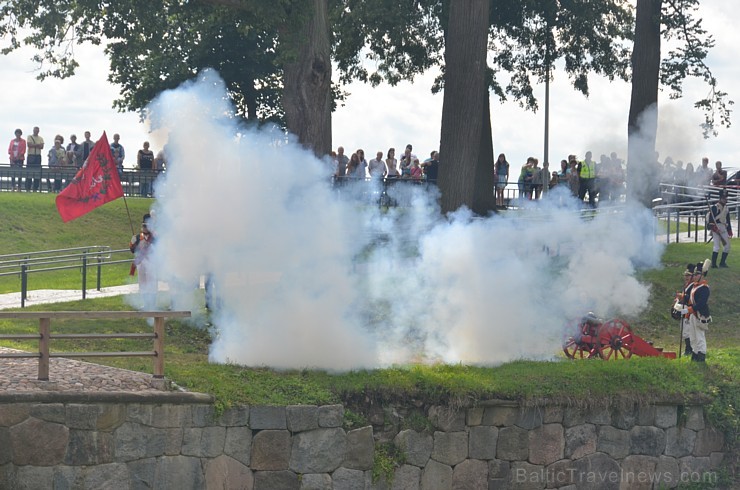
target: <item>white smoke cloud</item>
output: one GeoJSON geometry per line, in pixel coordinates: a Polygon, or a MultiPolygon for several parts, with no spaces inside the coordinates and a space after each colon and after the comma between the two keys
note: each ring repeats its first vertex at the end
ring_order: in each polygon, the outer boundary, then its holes
{"type": "Polygon", "coordinates": [[[382,212],[377,204],[381,190],[364,185],[333,189],[328,183],[328,166],[275,131],[260,131],[239,126],[231,115],[222,80],[210,70],[176,90],[163,93],[152,105],[153,125],[168,131],[168,172],[157,184],[156,257],[160,278],[169,282],[178,308],[200,309],[192,293],[201,274],[213,276],[219,301],[212,319],[218,331],[210,355],[212,361],[281,368],[319,368],[338,370],[422,361],[434,361],[494,364],[517,358],[551,358],[558,350],[564,324],[592,310],[603,316],[636,313],[647,304],[648,290],[634,278],[635,266],[656,266],[662,251],[652,238],[652,213],[639,208],[584,217],[571,198],[553,193],[523,213],[479,219],[462,210],[448,218],[441,217],[434,194],[419,186],[397,184],[388,188],[388,196],[403,205],[382,212]]]}

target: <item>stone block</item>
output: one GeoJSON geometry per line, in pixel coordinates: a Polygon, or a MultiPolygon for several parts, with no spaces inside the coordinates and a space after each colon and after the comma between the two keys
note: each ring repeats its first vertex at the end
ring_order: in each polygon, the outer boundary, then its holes
{"type": "MultiPolygon", "coordinates": [[[[200,458],[183,456],[163,456],[158,458],[155,470],[155,478],[152,488],[161,489],[172,489],[172,490],[189,488],[198,489],[205,488],[205,479],[200,458]]],[[[111,487],[114,488],[126,488],[124,487],[111,487]]],[[[89,487],[92,488],[100,488],[98,487],[89,487]]]]}
{"type": "Polygon", "coordinates": [[[132,404],[128,404],[127,409],[126,421],[146,425],[152,425],[153,415],[153,405],[147,404],[132,404]]]}
{"type": "MultiPolygon", "coordinates": [[[[89,467],[84,473],[84,483],[82,488],[95,489],[99,489],[108,488],[112,489],[127,488],[130,476],[128,468],[126,464],[118,463],[112,463],[110,464],[100,465],[89,467]]],[[[172,487],[158,487],[161,488],[174,488],[172,487]]]]}
{"type": "Polygon", "coordinates": [[[288,430],[294,433],[309,430],[313,430],[319,428],[318,417],[319,409],[317,406],[299,405],[286,407],[287,425],[288,430]]]}
{"type": "Polygon", "coordinates": [[[462,410],[444,406],[433,406],[429,408],[428,417],[433,426],[440,431],[449,432],[463,431],[465,427],[466,412],[462,410]]]}
{"type": "Polygon", "coordinates": [[[215,409],[213,405],[193,405],[190,409],[191,418],[190,423],[185,425],[187,427],[188,425],[192,427],[204,427],[212,425],[215,423],[216,417],[215,409]]]}
{"type": "Polygon", "coordinates": [[[430,460],[424,468],[422,472],[421,484],[421,488],[425,490],[450,490],[452,487],[453,469],[449,466],[438,462],[434,460],[430,460]]]}
{"type": "Polygon", "coordinates": [[[8,404],[0,404],[0,427],[10,427],[20,423],[27,419],[30,415],[32,405],[25,403],[10,403],[8,404]]]}
{"type": "Polygon", "coordinates": [[[712,452],[709,457],[710,459],[710,469],[715,470],[721,468],[725,459],[725,453],[721,452],[712,452]]]}
{"type": "Polygon", "coordinates": [[[156,458],[147,458],[128,462],[127,467],[129,472],[130,484],[130,489],[149,489],[153,488],[155,482],[158,463],[156,458]]]}
{"type": "Polygon", "coordinates": [[[291,438],[290,433],[286,430],[262,430],[253,436],[252,440],[250,469],[257,471],[273,471],[288,470],[291,451],[291,438]]]}
{"type": "Polygon", "coordinates": [[[565,444],[564,428],[559,424],[546,424],[534,429],[530,430],[528,435],[529,441],[529,462],[536,465],[547,465],[563,458],[564,454],[565,444]]]}
{"type": "Polygon", "coordinates": [[[704,418],[704,414],[703,407],[699,406],[690,406],[686,408],[686,420],[685,427],[692,430],[699,431],[705,429],[706,426],[704,418]]]}
{"type": "Polygon", "coordinates": [[[226,432],[224,446],[224,453],[247,466],[250,465],[252,440],[252,432],[250,428],[241,426],[232,426],[226,428],[226,432]]]}
{"type": "Polygon", "coordinates": [[[65,425],[47,422],[34,418],[27,418],[22,422],[11,427],[9,431],[13,457],[13,463],[17,465],[52,466],[63,462],[69,440],[69,430],[65,425]]]}
{"type": "Polygon", "coordinates": [[[468,434],[465,432],[442,432],[438,431],[434,433],[434,444],[431,457],[434,460],[447,465],[453,466],[465,460],[468,456],[468,434]]]}
{"type": "Polygon", "coordinates": [[[499,430],[496,459],[511,461],[519,461],[528,459],[528,446],[529,442],[528,435],[528,431],[516,426],[504,427],[499,430]]]}
{"type": "Polygon", "coordinates": [[[300,476],[300,490],[333,490],[332,477],[328,474],[322,473],[324,474],[305,474],[300,476]]]}
{"type": "Polygon", "coordinates": [[[660,456],[655,469],[656,483],[655,488],[674,488],[678,486],[680,474],[679,473],[679,463],[676,458],[665,456],[660,456]]]}
{"type": "MultiPolygon", "coordinates": [[[[624,430],[630,429],[636,425],[638,417],[638,409],[636,404],[632,403],[626,404],[617,404],[612,408],[611,415],[611,424],[614,428],[624,430]]],[[[652,425],[652,421],[650,424],[642,424],[645,425],[652,425]]]]}
{"type": "Polygon", "coordinates": [[[218,419],[218,424],[222,426],[231,427],[242,427],[249,426],[250,407],[247,405],[240,405],[226,409],[218,419]]]}
{"type": "Polygon", "coordinates": [[[564,427],[568,428],[576,426],[586,424],[586,410],[579,407],[567,406],[569,407],[564,407],[563,419],[563,423],[564,427]]]}
{"type": "Polygon", "coordinates": [[[488,473],[490,479],[499,479],[509,481],[510,476],[511,472],[511,462],[495,459],[488,462],[488,473]]]}
{"type": "Polygon", "coordinates": [[[597,425],[610,425],[612,422],[610,409],[606,407],[593,407],[589,409],[586,415],[586,423],[597,425]]]}
{"type": "Polygon", "coordinates": [[[591,488],[601,490],[618,490],[620,487],[620,466],[614,459],[602,453],[594,453],[586,456],[579,460],[573,462],[574,476],[577,480],[575,484],[577,488],[591,488]]]}
{"type": "Polygon", "coordinates": [[[68,404],[66,407],[66,418],[65,425],[70,429],[79,429],[92,430],[97,428],[98,406],[93,404],[68,404]]]}
{"type": "Polygon", "coordinates": [[[519,417],[519,409],[516,407],[495,406],[485,408],[482,425],[490,425],[500,427],[506,427],[514,425],[517,421],[519,417]]]}
{"type": "Polygon", "coordinates": [[[316,430],[298,433],[293,436],[289,468],[297,473],[317,473],[334,472],[342,463],[346,454],[347,444],[347,436],[342,428],[322,428],[316,430]]]}
{"type": "Polygon", "coordinates": [[[697,432],[693,455],[699,457],[709,456],[713,452],[718,452],[723,450],[724,446],[724,436],[721,432],[712,428],[707,428],[697,432]]]}
{"type": "Polygon", "coordinates": [[[665,429],[676,426],[678,419],[677,405],[659,405],[655,407],[655,426],[665,429]]]}
{"type": "Polygon", "coordinates": [[[411,465],[402,465],[394,471],[393,481],[390,483],[391,490],[420,490],[421,468],[411,465]]]}
{"type": "Polygon", "coordinates": [[[262,430],[266,429],[271,430],[283,430],[287,429],[286,407],[282,406],[252,406],[250,412],[250,427],[254,430],[262,430]]]}
{"type": "Polygon", "coordinates": [[[553,463],[545,467],[544,478],[546,481],[546,488],[567,488],[568,485],[574,485],[577,483],[582,484],[576,477],[575,472],[576,468],[573,461],[564,459],[553,463]]]}
{"type": "Polygon", "coordinates": [[[300,483],[298,475],[292,471],[284,470],[282,471],[257,471],[254,475],[254,490],[300,490],[300,483]]]}
{"type": "Polygon", "coordinates": [[[679,470],[682,481],[693,483],[711,483],[711,479],[716,476],[711,471],[711,463],[709,457],[700,457],[688,456],[679,459],[679,470]]]}
{"type": "Polygon", "coordinates": [[[560,424],[563,422],[564,414],[564,407],[557,405],[550,405],[545,407],[544,406],[543,417],[543,423],[548,424],[556,423],[560,424]]]}
{"type": "Polygon", "coordinates": [[[186,456],[209,457],[217,457],[223,453],[226,433],[226,427],[216,427],[190,428],[183,429],[183,440],[181,453],[186,456]]]}
{"type": "Polygon", "coordinates": [[[657,476],[655,471],[659,461],[658,457],[634,455],[626,457],[622,462],[620,480],[621,488],[632,490],[652,490],[654,480],[657,476]]]}
{"type": "Polygon", "coordinates": [[[109,463],[113,462],[113,437],[111,433],[94,431],[78,430],[69,430],[69,441],[64,461],[64,464],[73,466],[82,465],[95,465],[109,463]]]}
{"type": "Polygon", "coordinates": [[[50,467],[24,466],[18,466],[15,473],[16,483],[13,488],[13,490],[27,489],[31,490],[36,489],[49,489],[53,488],[54,474],[54,468],[50,467]]]}
{"type": "Polygon", "coordinates": [[[696,438],[696,432],[690,429],[675,427],[666,429],[666,447],[664,453],[667,456],[678,458],[690,455],[694,449],[696,438]]]}
{"type": "Polygon", "coordinates": [[[637,414],[637,419],[634,425],[651,426],[655,424],[656,406],[654,405],[647,406],[636,406],[637,414]]]}
{"type": "Polygon", "coordinates": [[[206,488],[213,489],[246,490],[252,490],[254,486],[254,479],[252,471],[245,465],[226,455],[222,455],[214,459],[205,460],[205,478],[206,488]]]}
{"type": "Polygon", "coordinates": [[[366,427],[357,429],[348,432],[346,436],[347,444],[347,452],[342,466],[350,469],[363,470],[363,471],[372,469],[374,457],[374,448],[373,429],[371,425],[366,427]]]}
{"type": "Polygon", "coordinates": [[[187,425],[192,415],[188,407],[182,405],[170,404],[165,404],[161,405],[152,406],[151,421],[149,425],[159,428],[176,428],[183,427],[187,425]]]}
{"type": "MultiPolygon", "coordinates": [[[[31,406],[30,412],[30,416],[49,422],[64,424],[66,420],[66,409],[63,403],[51,403],[47,404],[35,404],[31,406]]],[[[0,405],[0,410],[3,408],[0,405]]]]}
{"type": "Polygon", "coordinates": [[[609,426],[600,426],[598,429],[598,435],[596,451],[604,453],[616,459],[621,459],[627,456],[630,451],[630,434],[628,430],[622,430],[609,426]]]}
{"type": "Polygon", "coordinates": [[[119,462],[125,462],[140,459],[145,456],[148,437],[146,428],[138,423],[126,422],[114,431],[115,460],[119,462]]]}
{"type": "Polygon", "coordinates": [[[98,412],[96,424],[96,429],[102,431],[112,431],[121,426],[126,421],[127,413],[125,405],[121,404],[101,404],[98,408],[98,412]]]}
{"type": "Polygon", "coordinates": [[[469,444],[468,457],[480,460],[490,460],[496,458],[496,452],[499,429],[497,427],[484,425],[471,427],[469,433],[469,444]]]}
{"type": "Polygon", "coordinates": [[[511,488],[519,490],[537,490],[546,488],[547,480],[544,466],[533,465],[524,461],[517,461],[512,463],[511,470],[511,488]]]}
{"type": "Polygon", "coordinates": [[[596,427],[591,424],[584,424],[570,427],[565,430],[565,447],[564,454],[565,458],[574,459],[578,459],[596,452],[597,438],[596,427]]]}
{"type": "Polygon", "coordinates": [[[488,490],[488,464],[484,461],[473,459],[467,459],[453,468],[452,485],[453,490],[488,490]]]}
{"type": "Polygon", "coordinates": [[[403,451],[406,456],[406,463],[423,468],[427,463],[431,455],[434,443],[432,435],[425,432],[421,433],[409,429],[399,432],[394,439],[394,444],[403,451]]]}
{"type": "Polygon", "coordinates": [[[338,468],[332,475],[332,480],[333,490],[365,490],[366,487],[365,482],[365,471],[355,470],[344,468],[338,468]]]}
{"type": "Polygon", "coordinates": [[[485,410],[483,407],[474,407],[476,408],[471,408],[467,410],[466,417],[466,426],[477,426],[482,424],[484,414],[485,410]]]}
{"type": "Polygon", "coordinates": [[[524,429],[529,430],[539,427],[543,424],[544,414],[542,410],[538,408],[526,408],[520,411],[515,425],[524,429]]]}
{"type": "Polygon", "coordinates": [[[5,427],[0,427],[0,465],[3,465],[12,461],[12,445],[10,436],[10,432],[9,428],[5,427]]]}
{"type": "Polygon", "coordinates": [[[336,405],[328,405],[319,407],[319,427],[326,428],[335,428],[342,427],[344,419],[344,407],[338,404],[336,405]]]}
{"type": "Polygon", "coordinates": [[[184,430],[181,428],[168,428],[163,430],[165,443],[164,450],[164,455],[174,456],[181,453],[184,434],[184,430]]]}
{"type": "Polygon", "coordinates": [[[659,456],[664,453],[666,445],[666,436],[665,431],[656,427],[646,426],[635,426],[630,431],[630,452],[634,455],[638,455],[659,456]]]}

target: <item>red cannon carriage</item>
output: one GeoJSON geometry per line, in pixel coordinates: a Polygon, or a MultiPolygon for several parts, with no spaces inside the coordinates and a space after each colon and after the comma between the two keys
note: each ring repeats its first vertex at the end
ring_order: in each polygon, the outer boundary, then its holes
{"type": "Polygon", "coordinates": [[[604,360],[615,360],[621,358],[626,359],[634,355],[641,356],[664,357],[672,359],[676,358],[676,352],[664,352],[661,348],[657,348],[634,333],[629,325],[621,319],[612,319],[604,322],[590,313],[580,321],[574,334],[566,338],[563,343],[563,350],[567,357],[571,359],[582,358],[600,358],[604,360]]]}

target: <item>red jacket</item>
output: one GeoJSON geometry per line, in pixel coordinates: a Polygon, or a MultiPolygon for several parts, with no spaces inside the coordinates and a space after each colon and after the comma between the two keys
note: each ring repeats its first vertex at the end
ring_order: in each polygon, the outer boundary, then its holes
{"type": "MultiPolygon", "coordinates": [[[[18,155],[19,159],[25,159],[26,148],[27,148],[25,139],[21,138],[18,145],[18,155]]],[[[13,155],[14,143],[15,139],[11,139],[8,149],[10,160],[14,160],[13,155]]]]}

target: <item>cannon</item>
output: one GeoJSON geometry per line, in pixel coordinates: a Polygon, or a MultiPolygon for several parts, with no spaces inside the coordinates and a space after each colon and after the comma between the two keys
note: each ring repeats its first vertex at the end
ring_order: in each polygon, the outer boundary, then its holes
{"type": "Polygon", "coordinates": [[[614,318],[607,321],[603,321],[592,314],[588,314],[579,323],[573,334],[566,337],[563,342],[563,350],[566,356],[570,359],[599,358],[605,360],[629,359],[632,355],[676,359],[676,352],[664,352],[662,348],[657,348],[634,333],[629,325],[623,320],[614,318]]]}

